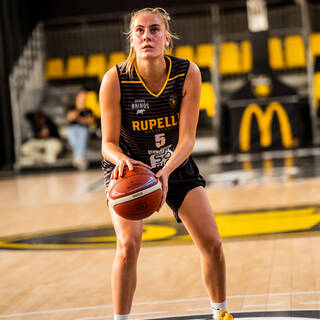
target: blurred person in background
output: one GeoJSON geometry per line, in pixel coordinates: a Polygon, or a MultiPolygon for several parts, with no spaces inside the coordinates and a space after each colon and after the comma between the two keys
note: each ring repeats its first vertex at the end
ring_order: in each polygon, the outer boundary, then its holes
{"type": "Polygon", "coordinates": [[[60,138],[57,125],[53,121],[52,119],[41,111],[34,111],[26,114],[26,118],[29,122],[31,126],[33,134],[33,137],[22,144],[21,150],[23,158],[23,162],[27,164],[44,163],[52,164],[55,163],[57,158],[63,149],[63,144],[60,138]]]}
{"type": "MultiPolygon", "coordinates": [[[[101,85],[100,93],[103,167],[105,184],[107,189],[110,180],[122,176],[125,166],[132,170],[137,163],[153,170],[162,183],[163,196],[161,206],[166,201],[172,210],[177,221],[183,223],[199,250],[201,258],[203,279],[209,295],[214,319],[232,320],[232,316],[227,312],[226,293],[226,273],[225,260],[221,240],[213,212],[204,189],[205,182],[196,165],[190,156],[194,146],[199,112],[201,84],[201,75],[198,67],[190,61],[166,55],[165,51],[171,47],[170,18],[167,12],[161,8],[146,8],[132,14],[131,19],[129,36],[131,48],[128,58],[122,63],[110,69],[105,75],[101,85]]],[[[137,262],[140,249],[143,230],[143,220],[132,221],[122,218],[110,209],[111,216],[117,237],[117,248],[113,266],[112,279],[112,290],[115,320],[128,320],[136,285],[137,262]]]]}
{"type": "Polygon", "coordinates": [[[75,104],[68,109],[67,114],[68,125],[67,130],[67,139],[72,149],[73,155],[73,164],[77,169],[81,170],[85,170],[88,166],[88,162],[86,157],[88,141],[90,133],[90,126],[93,125],[95,120],[92,111],[86,107],[86,102],[87,90],[81,89],[77,94],[75,100],[75,104]]]}

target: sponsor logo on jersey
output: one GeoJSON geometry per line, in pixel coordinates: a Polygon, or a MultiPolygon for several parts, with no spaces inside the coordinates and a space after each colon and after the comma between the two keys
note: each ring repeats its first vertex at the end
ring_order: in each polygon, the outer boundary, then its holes
{"type": "Polygon", "coordinates": [[[148,150],[148,152],[150,156],[150,163],[152,168],[163,167],[170,158],[173,153],[173,152],[170,148],[173,146],[171,145],[167,145],[169,146],[165,146],[157,150],[148,150]]]}
{"type": "Polygon", "coordinates": [[[155,118],[144,120],[132,121],[132,130],[135,131],[151,131],[155,130],[164,129],[175,127],[179,124],[179,113],[169,116],[155,118]]]}
{"type": "Polygon", "coordinates": [[[177,95],[175,94],[171,96],[170,95],[169,103],[172,108],[176,108],[178,104],[177,95]]]}
{"type": "Polygon", "coordinates": [[[147,110],[149,109],[149,103],[144,100],[146,99],[135,99],[133,103],[131,104],[131,108],[134,110],[136,110],[136,114],[142,114],[147,110]]]}

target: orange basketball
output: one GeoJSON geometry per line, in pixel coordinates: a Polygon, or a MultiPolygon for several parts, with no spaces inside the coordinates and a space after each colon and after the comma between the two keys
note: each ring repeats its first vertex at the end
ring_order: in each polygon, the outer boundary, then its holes
{"type": "Polygon", "coordinates": [[[160,204],[162,195],[162,189],[160,181],[157,179],[152,171],[144,167],[135,165],[131,172],[128,167],[125,167],[123,176],[111,180],[108,189],[108,204],[117,214],[124,218],[132,220],[141,220],[153,214],[160,204]]]}

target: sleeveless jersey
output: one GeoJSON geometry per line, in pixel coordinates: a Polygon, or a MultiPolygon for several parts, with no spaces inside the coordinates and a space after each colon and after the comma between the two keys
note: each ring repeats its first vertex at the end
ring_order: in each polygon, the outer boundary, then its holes
{"type": "MultiPolygon", "coordinates": [[[[121,72],[121,65],[116,65],[120,82],[121,98],[121,108],[122,120],[121,124],[119,145],[122,151],[131,158],[142,162],[151,166],[156,171],[162,168],[170,158],[178,143],[179,131],[179,118],[183,87],[185,79],[190,63],[186,60],[171,56],[165,56],[168,67],[168,71],[166,80],[161,90],[156,94],[150,91],[135,68],[132,79],[128,74],[121,72]]],[[[114,165],[106,160],[103,160],[102,167],[109,172],[113,170],[114,165]]]]}

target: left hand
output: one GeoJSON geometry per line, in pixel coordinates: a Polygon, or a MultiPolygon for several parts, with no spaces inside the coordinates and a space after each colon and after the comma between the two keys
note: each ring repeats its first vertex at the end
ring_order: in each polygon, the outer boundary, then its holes
{"type": "Polygon", "coordinates": [[[165,203],[167,195],[168,189],[168,183],[169,173],[163,168],[157,172],[155,176],[159,179],[162,185],[162,197],[161,202],[158,209],[156,210],[159,212],[164,203],[165,203]]]}

